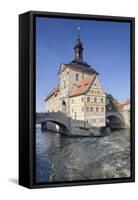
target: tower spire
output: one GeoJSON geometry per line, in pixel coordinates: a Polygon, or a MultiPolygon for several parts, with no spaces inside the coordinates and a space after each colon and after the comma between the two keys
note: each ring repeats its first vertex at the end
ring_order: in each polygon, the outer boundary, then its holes
{"type": "Polygon", "coordinates": [[[77,40],[76,44],[74,48],[75,54],[75,59],[77,60],[80,59],[78,60],[83,60],[83,46],[80,40],[80,27],[77,27],[77,40]]]}
{"type": "Polygon", "coordinates": [[[80,27],[77,27],[78,32],[77,35],[79,41],[80,39],[80,27]]]}

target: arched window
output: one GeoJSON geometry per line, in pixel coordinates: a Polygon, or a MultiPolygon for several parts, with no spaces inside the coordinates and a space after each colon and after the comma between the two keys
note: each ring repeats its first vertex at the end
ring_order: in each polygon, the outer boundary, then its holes
{"type": "Polygon", "coordinates": [[[66,112],[66,103],[63,99],[62,104],[62,111],[65,112],[66,112]]]}
{"type": "Polygon", "coordinates": [[[97,108],[96,106],[96,112],[100,111],[99,110],[98,106],[97,108]]]}
{"type": "Polygon", "coordinates": [[[79,81],[79,74],[76,74],[76,81],[79,81]]]}

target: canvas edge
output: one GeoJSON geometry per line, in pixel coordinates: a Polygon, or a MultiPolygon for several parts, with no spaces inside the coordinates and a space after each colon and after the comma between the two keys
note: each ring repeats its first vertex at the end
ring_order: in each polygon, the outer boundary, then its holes
{"type": "MultiPolygon", "coordinates": [[[[81,18],[82,19],[95,19],[100,20],[130,22],[131,24],[131,32],[132,30],[131,41],[131,96],[133,96],[132,101],[132,113],[131,117],[132,123],[132,131],[136,132],[135,131],[135,88],[134,90],[135,82],[135,18],[133,17],[122,17],[114,16],[94,15],[67,13],[44,12],[43,12],[35,11],[29,11],[18,16],[20,17],[26,15],[28,15],[28,19],[30,23],[29,28],[29,41],[29,51],[30,59],[28,59],[29,71],[29,103],[28,101],[29,109],[29,125],[28,130],[29,134],[27,143],[29,147],[29,161],[26,166],[29,166],[29,182],[27,177],[27,180],[26,178],[27,184],[22,184],[20,180],[21,180],[21,176],[19,174],[19,184],[28,188],[42,188],[57,187],[72,186],[91,185],[102,184],[123,183],[134,182],[135,180],[135,133],[133,136],[131,142],[132,153],[131,160],[132,164],[131,173],[131,177],[125,178],[112,179],[100,180],[85,181],[65,182],[47,183],[43,184],[36,184],[34,180],[34,174],[35,176],[34,169],[34,149],[35,151],[34,145],[32,142],[34,143],[35,140],[33,132],[34,128],[35,116],[34,112],[35,104],[35,86],[34,88],[35,80],[35,71],[34,67],[35,61],[34,63],[35,58],[34,57],[35,53],[34,48],[35,48],[34,43],[34,18],[37,16],[46,16],[66,18],[70,18],[74,17],[77,19],[81,18]]],[[[19,141],[19,147],[21,143],[20,137],[24,135],[20,132],[19,141]]],[[[19,31],[19,35],[21,35],[21,31],[19,31]]],[[[19,101],[21,104],[21,101],[19,97],[19,101]]],[[[28,48],[25,45],[24,48],[28,48]]],[[[20,61],[20,57],[19,55],[19,59],[20,61]]],[[[19,112],[19,116],[21,115],[19,112]]],[[[20,158],[20,154],[19,152],[19,156],[20,158]]],[[[20,63],[19,66],[21,65],[20,63]]],[[[21,76],[20,74],[19,77],[21,76]]]]}
{"type": "Polygon", "coordinates": [[[30,138],[29,137],[30,133],[29,126],[29,101],[30,97],[29,86],[29,64],[30,56],[29,51],[30,41],[29,43],[30,38],[29,36],[30,30],[30,26],[29,13],[24,13],[26,14],[19,15],[19,185],[26,186],[24,187],[29,187],[30,185],[30,159],[29,142],[30,138]]]}

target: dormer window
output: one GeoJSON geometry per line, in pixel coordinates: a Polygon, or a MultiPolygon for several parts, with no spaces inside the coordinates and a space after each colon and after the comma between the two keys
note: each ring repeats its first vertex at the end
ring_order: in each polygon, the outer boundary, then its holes
{"type": "Polygon", "coordinates": [[[76,81],[79,81],[79,74],[76,74],[76,81]]]}

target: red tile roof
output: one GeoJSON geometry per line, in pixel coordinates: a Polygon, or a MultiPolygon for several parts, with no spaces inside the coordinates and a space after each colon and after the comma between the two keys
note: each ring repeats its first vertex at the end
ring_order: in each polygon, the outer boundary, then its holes
{"type": "Polygon", "coordinates": [[[71,97],[80,95],[84,94],[88,91],[90,87],[93,83],[96,77],[96,74],[94,74],[90,77],[92,78],[87,79],[83,79],[78,82],[79,83],[74,84],[74,85],[71,89],[69,96],[71,97]]]}
{"type": "Polygon", "coordinates": [[[130,99],[128,98],[124,103],[120,103],[120,107],[119,105],[120,109],[120,110],[124,109],[124,106],[129,105],[130,105],[130,99]]]}

